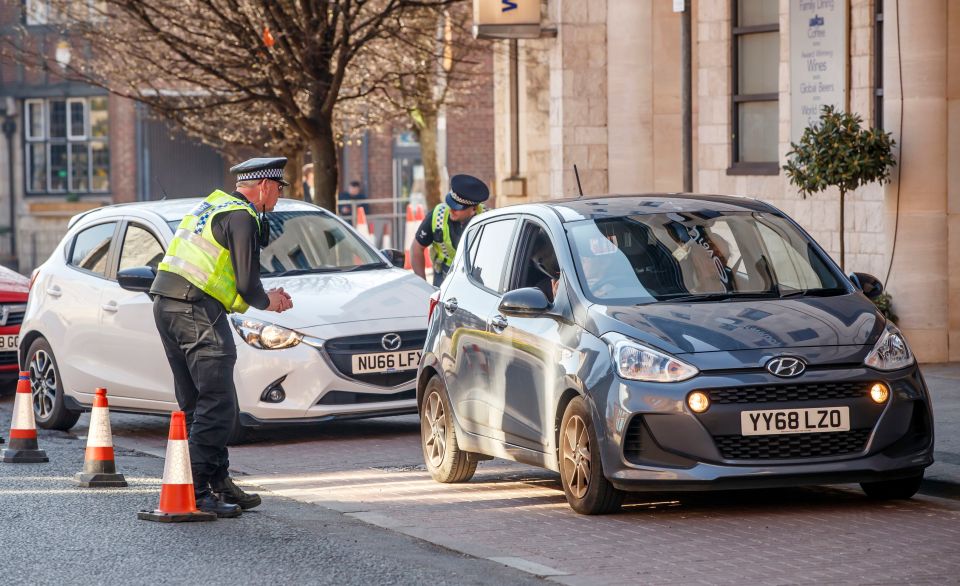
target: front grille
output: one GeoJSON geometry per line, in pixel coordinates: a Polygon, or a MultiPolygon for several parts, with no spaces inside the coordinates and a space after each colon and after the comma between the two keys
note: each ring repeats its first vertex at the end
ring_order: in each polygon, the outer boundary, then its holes
{"type": "Polygon", "coordinates": [[[10,326],[22,324],[25,313],[26,307],[23,303],[19,304],[0,304],[0,317],[5,313],[7,316],[5,323],[0,323],[0,326],[10,326]]]}
{"type": "Polygon", "coordinates": [[[0,352],[0,366],[6,366],[18,364],[18,355],[16,351],[10,351],[8,352],[0,352]]]}
{"type": "Polygon", "coordinates": [[[800,384],[775,384],[709,389],[708,394],[712,403],[720,404],[759,403],[805,401],[814,401],[865,397],[869,394],[870,382],[854,381],[852,382],[831,382],[800,384]]]}
{"type": "MultiPolygon", "coordinates": [[[[345,337],[332,339],[325,342],[324,350],[339,373],[348,378],[369,384],[386,387],[393,387],[413,380],[416,375],[416,370],[410,370],[390,373],[352,374],[352,357],[357,354],[376,353],[385,352],[381,342],[383,335],[390,332],[345,337]]],[[[395,332],[401,336],[401,344],[398,350],[422,350],[426,337],[426,330],[417,331],[395,332]]]]}
{"type": "Polygon", "coordinates": [[[415,399],[416,395],[415,389],[396,393],[386,394],[364,393],[341,391],[331,391],[325,394],[316,404],[319,405],[345,405],[371,403],[397,401],[415,399]]]}
{"type": "Polygon", "coordinates": [[[866,428],[842,432],[835,432],[752,436],[732,435],[713,436],[715,443],[723,458],[729,460],[782,459],[813,458],[859,453],[863,451],[871,430],[866,428]]]}

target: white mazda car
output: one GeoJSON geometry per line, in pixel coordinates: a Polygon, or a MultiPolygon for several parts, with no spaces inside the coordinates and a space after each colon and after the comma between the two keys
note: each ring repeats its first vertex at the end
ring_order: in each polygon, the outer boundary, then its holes
{"type": "MultiPolygon", "coordinates": [[[[235,377],[239,407],[236,440],[248,429],[279,423],[305,423],[416,412],[415,376],[425,335],[430,284],[394,265],[403,263],[399,251],[377,251],[343,221],[322,208],[293,200],[281,200],[270,216],[270,242],[261,252],[261,274],[265,288],[282,287],[291,294],[295,307],[281,314],[252,309],[229,317],[236,336],[238,355],[235,377]]],[[[46,262],[35,271],[21,333],[20,364],[30,372],[36,421],[42,428],[69,429],[92,404],[96,387],[107,387],[112,410],[159,414],[177,409],[172,375],[153,320],[152,301],[145,292],[155,270],[181,219],[200,199],[184,199],[108,206],[76,216],[70,222],[68,232],[46,262]]]]}

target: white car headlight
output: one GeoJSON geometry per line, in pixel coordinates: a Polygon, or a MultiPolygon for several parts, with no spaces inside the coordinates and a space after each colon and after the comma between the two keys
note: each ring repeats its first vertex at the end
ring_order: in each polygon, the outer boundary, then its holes
{"type": "Polygon", "coordinates": [[[864,359],[864,364],[875,369],[885,371],[899,370],[915,363],[914,357],[901,333],[895,326],[888,324],[883,333],[873,348],[864,359]]]}
{"type": "Polygon", "coordinates": [[[609,340],[612,344],[613,357],[618,375],[625,379],[649,382],[680,382],[696,376],[699,372],[697,368],[670,355],[654,349],[635,341],[618,337],[617,341],[609,340]]]}
{"type": "Polygon", "coordinates": [[[247,344],[256,348],[273,350],[294,347],[303,340],[303,335],[296,331],[259,320],[235,314],[230,319],[235,329],[247,344]]]}

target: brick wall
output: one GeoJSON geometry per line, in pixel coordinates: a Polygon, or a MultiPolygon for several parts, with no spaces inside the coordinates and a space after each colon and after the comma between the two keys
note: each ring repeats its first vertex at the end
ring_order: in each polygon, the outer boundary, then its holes
{"type": "MultiPolygon", "coordinates": [[[[495,191],[494,129],[493,78],[493,55],[491,51],[482,51],[477,57],[483,60],[476,73],[477,77],[475,88],[471,90],[468,97],[461,98],[463,106],[449,109],[447,115],[447,167],[450,175],[465,173],[476,176],[488,184],[495,191]]],[[[445,192],[447,185],[440,185],[441,192],[445,192]]]]}

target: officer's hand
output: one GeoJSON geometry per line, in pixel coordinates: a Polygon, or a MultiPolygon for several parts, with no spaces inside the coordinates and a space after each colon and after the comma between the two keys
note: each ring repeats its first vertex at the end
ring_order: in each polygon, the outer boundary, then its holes
{"type": "Polygon", "coordinates": [[[292,308],[292,301],[289,295],[281,289],[273,289],[267,292],[270,302],[266,310],[280,313],[292,308]]]}

